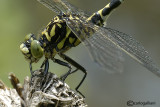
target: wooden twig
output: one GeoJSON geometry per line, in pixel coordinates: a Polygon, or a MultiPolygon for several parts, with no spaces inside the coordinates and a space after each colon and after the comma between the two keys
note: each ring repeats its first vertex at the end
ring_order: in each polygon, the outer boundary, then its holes
{"type": "Polygon", "coordinates": [[[1,80],[0,82],[0,107],[21,107],[21,99],[17,93],[15,89],[11,89],[6,86],[5,85],[1,80]]]}
{"type": "Polygon", "coordinates": [[[84,103],[84,98],[77,93],[70,89],[70,88],[67,84],[62,82],[55,74],[48,72],[48,74],[44,75],[43,73],[43,69],[41,69],[33,72],[31,79],[28,78],[30,77],[25,77],[23,86],[21,85],[20,84],[18,78],[12,73],[11,72],[9,78],[14,88],[15,89],[11,89],[7,88],[0,80],[0,90],[4,90],[2,91],[4,92],[0,91],[0,106],[1,107],[85,107],[87,106],[85,102],[84,103]],[[2,101],[2,97],[7,89],[9,94],[10,93],[8,96],[10,98],[10,102],[14,102],[10,106],[4,105],[7,104],[2,102],[4,102],[8,100],[2,101]],[[3,105],[4,106],[1,106],[1,104],[4,104],[3,105]],[[14,96],[14,98],[11,97],[14,96]]]}

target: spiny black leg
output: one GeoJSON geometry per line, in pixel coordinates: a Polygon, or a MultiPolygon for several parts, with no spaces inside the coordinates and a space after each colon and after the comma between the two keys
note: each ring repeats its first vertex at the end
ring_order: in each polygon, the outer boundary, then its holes
{"type": "MultiPolygon", "coordinates": [[[[48,59],[45,59],[45,63],[44,74],[45,76],[48,72],[49,67],[49,63],[48,59]]],[[[43,64],[43,63],[42,62],[42,64],[43,64]]],[[[41,64],[41,66],[42,66],[42,65],[41,64]]]]}
{"type": "Polygon", "coordinates": [[[65,80],[68,76],[69,75],[77,71],[79,69],[77,69],[72,71],[70,69],[67,73],[63,74],[60,78],[61,78],[61,80],[65,81],[65,80]]]}
{"type": "Polygon", "coordinates": [[[62,53],[59,53],[60,58],[61,57],[68,62],[77,68],[75,71],[72,71],[68,74],[65,75],[68,76],[68,75],[73,73],[77,71],[78,69],[82,71],[84,74],[83,78],[82,79],[76,88],[75,88],[78,93],[80,93],[85,99],[85,96],[78,90],[80,86],[81,86],[85,79],[87,75],[87,71],[79,64],[69,57],[62,53]]]}
{"type": "Polygon", "coordinates": [[[65,80],[70,73],[72,68],[71,65],[65,62],[58,59],[54,59],[56,58],[52,59],[53,61],[54,62],[59,64],[63,66],[65,66],[69,68],[69,69],[70,70],[59,78],[63,81],[65,81],[65,80]]]}
{"type": "Polygon", "coordinates": [[[45,66],[44,70],[44,74],[45,76],[48,72],[49,66],[49,62],[47,58],[43,61],[43,62],[41,66],[40,67],[40,68],[44,68],[42,67],[45,66]]]}
{"type": "MultiPolygon", "coordinates": [[[[75,89],[78,93],[80,93],[85,99],[85,96],[78,90],[81,85],[84,81],[87,75],[87,72],[86,71],[84,72],[85,74],[82,79],[78,85],[75,89]]],[[[70,72],[70,74],[66,75],[66,77],[71,74],[74,73],[80,69],[76,69],[76,70],[70,72]]]]}
{"type": "Polygon", "coordinates": [[[40,68],[43,68],[44,64],[45,66],[46,58],[41,65],[40,68]]]}
{"type": "Polygon", "coordinates": [[[78,90],[80,86],[81,86],[85,79],[87,75],[87,72],[85,71],[82,72],[85,74],[77,87],[75,88],[78,93],[80,93],[85,99],[85,96],[78,90]]]}
{"type": "Polygon", "coordinates": [[[30,70],[31,76],[33,74],[32,67],[32,63],[30,63],[29,68],[30,66],[30,70]]]}
{"type": "Polygon", "coordinates": [[[70,74],[74,73],[80,69],[76,69],[72,71],[71,70],[70,74]]]}
{"type": "Polygon", "coordinates": [[[32,82],[33,71],[32,68],[32,63],[31,61],[29,67],[30,67],[31,79],[29,84],[30,84],[31,86],[32,82]]]}

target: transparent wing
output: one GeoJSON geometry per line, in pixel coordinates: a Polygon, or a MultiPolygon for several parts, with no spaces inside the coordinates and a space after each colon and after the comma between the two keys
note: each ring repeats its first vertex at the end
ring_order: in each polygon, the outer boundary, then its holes
{"type": "Polygon", "coordinates": [[[79,14],[85,16],[85,17],[89,17],[90,15],[90,13],[85,12],[82,10],[76,7],[69,3],[65,0],[36,0],[38,1],[44,5],[51,10],[57,13],[58,14],[62,12],[65,13],[79,14]]]}
{"type": "Polygon", "coordinates": [[[64,7],[62,4],[59,6],[60,3],[58,3],[62,0],[36,0],[51,10],[58,14],[62,12],[66,13],[65,12],[69,9],[64,5],[64,7]]]}
{"type": "Polygon", "coordinates": [[[116,40],[115,43],[117,46],[127,54],[137,61],[149,70],[159,76],[160,76],[160,71],[158,67],[154,62],[149,54],[143,46],[136,40],[131,36],[130,36],[126,34],[110,28],[103,28],[103,29],[108,31],[109,33],[110,31],[111,36],[116,40]]]}
{"type": "Polygon", "coordinates": [[[122,72],[123,70],[123,62],[122,51],[115,45],[111,39],[116,40],[110,36],[111,34],[106,35],[105,31],[98,30],[99,27],[97,26],[92,25],[92,26],[87,23],[82,23],[85,21],[79,20],[70,20],[66,21],[67,24],[75,34],[82,42],[88,49],[90,54],[92,57],[92,59],[104,69],[110,73],[118,72],[122,72]],[[94,35],[91,37],[89,36],[94,35]],[[104,35],[105,33],[105,37],[104,35]]]}
{"type": "Polygon", "coordinates": [[[123,60],[121,52],[123,51],[141,64],[149,70],[159,76],[160,76],[160,72],[159,69],[153,61],[149,54],[148,53],[141,44],[132,37],[116,30],[110,28],[102,27],[97,26],[91,23],[86,22],[79,20],[68,20],[67,24],[75,34],[82,42],[88,49],[93,58],[98,64],[102,66],[106,69],[112,71],[119,71],[121,68],[123,60]]]}

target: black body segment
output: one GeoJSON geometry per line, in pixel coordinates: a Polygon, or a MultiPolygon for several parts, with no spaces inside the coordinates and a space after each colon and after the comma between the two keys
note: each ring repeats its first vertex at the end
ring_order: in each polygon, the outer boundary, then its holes
{"type": "Polygon", "coordinates": [[[104,7],[102,11],[102,15],[105,16],[109,14],[112,10],[118,7],[121,3],[121,1],[119,0],[112,0],[109,5],[104,7]]]}
{"type": "Polygon", "coordinates": [[[93,22],[92,23],[99,25],[97,26],[102,26],[103,24],[107,19],[113,10],[119,6],[123,1],[124,0],[113,0],[109,3],[103,8],[95,13],[86,20],[93,22]]]}

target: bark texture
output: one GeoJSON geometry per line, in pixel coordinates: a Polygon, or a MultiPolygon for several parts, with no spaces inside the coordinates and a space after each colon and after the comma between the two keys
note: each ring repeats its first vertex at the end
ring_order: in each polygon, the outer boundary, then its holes
{"type": "Polygon", "coordinates": [[[84,102],[84,98],[77,93],[70,89],[70,88],[67,84],[62,82],[55,74],[48,72],[48,74],[44,75],[43,73],[43,69],[41,69],[33,72],[31,79],[29,77],[25,77],[23,86],[20,84],[18,78],[12,73],[9,74],[9,78],[12,84],[14,89],[8,88],[7,85],[6,87],[2,81],[0,81],[0,107],[85,107],[88,105],[84,102]]]}

